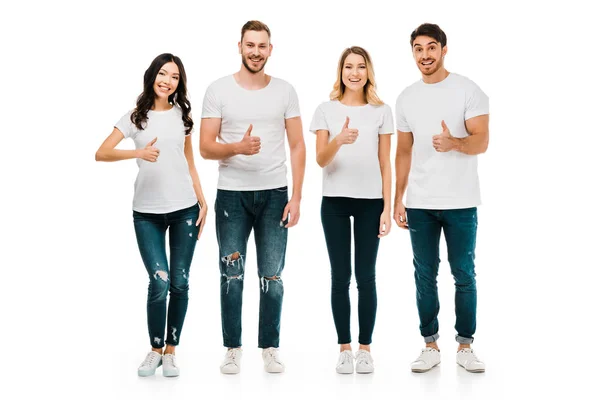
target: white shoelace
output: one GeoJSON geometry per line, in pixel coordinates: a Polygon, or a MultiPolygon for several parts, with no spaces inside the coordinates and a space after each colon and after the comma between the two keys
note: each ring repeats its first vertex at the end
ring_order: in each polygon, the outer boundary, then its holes
{"type": "Polygon", "coordinates": [[[342,357],[338,364],[339,365],[341,365],[347,363],[352,363],[353,359],[353,356],[348,352],[345,351],[341,353],[342,357]]]}
{"type": "Polygon", "coordinates": [[[367,352],[359,352],[356,358],[357,365],[358,364],[370,364],[371,362],[369,355],[367,352]]]}
{"type": "Polygon", "coordinates": [[[228,364],[232,363],[237,365],[238,360],[237,359],[238,351],[237,351],[234,349],[229,349],[226,354],[227,362],[226,364],[228,364]]]}
{"type": "Polygon", "coordinates": [[[282,364],[281,363],[278,358],[278,353],[276,349],[268,349],[266,352],[267,365],[268,364],[272,363],[270,362],[274,362],[280,364],[282,364]]]}
{"type": "Polygon", "coordinates": [[[147,355],[145,359],[140,366],[141,367],[150,367],[154,364],[156,364],[156,359],[161,356],[157,353],[153,351],[147,355]]]}
{"type": "Polygon", "coordinates": [[[175,360],[175,356],[170,354],[166,354],[163,358],[163,363],[168,365],[167,366],[167,367],[171,366],[177,368],[177,366],[175,360]]]}

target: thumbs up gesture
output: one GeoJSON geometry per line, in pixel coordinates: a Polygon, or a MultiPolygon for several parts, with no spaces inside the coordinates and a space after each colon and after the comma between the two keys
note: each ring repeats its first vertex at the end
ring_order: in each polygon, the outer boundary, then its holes
{"type": "Polygon", "coordinates": [[[239,154],[249,155],[253,155],[259,153],[261,146],[260,137],[252,136],[251,134],[253,127],[252,123],[247,130],[242,139],[239,143],[239,154]]]}
{"type": "Polygon", "coordinates": [[[347,117],[341,131],[335,138],[335,139],[339,145],[349,144],[353,144],[356,140],[358,136],[358,130],[349,128],[349,117],[347,117]]]}
{"type": "Polygon", "coordinates": [[[152,141],[148,143],[144,149],[142,149],[138,150],[138,158],[141,158],[146,161],[151,162],[156,162],[160,152],[160,150],[153,146],[157,142],[157,140],[156,136],[152,141]]]}
{"type": "Polygon", "coordinates": [[[441,123],[442,128],[442,132],[438,135],[434,135],[432,141],[434,149],[439,152],[447,152],[453,150],[455,145],[454,138],[451,134],[443,119],[441,123]]]}

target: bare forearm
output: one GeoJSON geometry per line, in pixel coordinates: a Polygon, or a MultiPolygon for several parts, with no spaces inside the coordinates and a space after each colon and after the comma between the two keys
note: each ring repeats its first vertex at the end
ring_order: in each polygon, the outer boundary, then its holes
{"type": "Polygon", "coordinates": [[[408,178],[410,170],[411,160],[411,153],[402,153],[398,152],[396,156],[395,164],[396,174],[396,183],[395,202],[403,201],[402,200],[407,187],[408,182],[408,178]]]}
{"type": "Polygon", "coordinates": [[[469,155],[475,155],[483,153],[487,150],[488,143],[488,139],[487,135],[479,134],[475,135],[471,135],[464,138],[452,138],[453,146],[452,150],[453,150],[469,155]]]}
{"type": "Polygon", "coordinates": [[[290,153],[292,172],[293,187],[292,192],[292,197],[298,199],[302,199],[302,190],[305,171],[306,157],[306,149],[303,141],[290,148],[290,153]]]}
{"type": "Polygon", "coordinates": [[[137,158],[140,156],[138,150],[130,150],[108,149],[100,149],[96,152],[95,159],[96,161],[111,162],[137,158]]]}
{"type": "Polygon", "coordinates": [[[194,191],[201,207],[203,207],[206,205],[206,201],[204,197],[200,180],[196,169],[195,166],[189,168],[189,172],[192,179],[194,191]]]}
{"type": "Polygon", "coordinates": [[[317,154],[317,163],[323,168],[327,166],[333,159],[341,147],[337,140],[334,139],[327,144],[327,145],[322,151],[317,154]]]}
{"type": "Polygon", "coordinates": [[[239,154],[238,149],[239,143],[232,143],[226,144],[215,142],[206,141],[202,143],[200,147],[200,151],[201,155],[204,159],[213,160],[220,160],[232,157],[239,154]]]}
{"type": "Polygon", "coordinates": [[[384,203],[384,211],[390,211],[392,206],[391,201],[391,186],[392,182],[391,163],[388,161],[381,166],[382,180],[383,197],[384,203]]]}

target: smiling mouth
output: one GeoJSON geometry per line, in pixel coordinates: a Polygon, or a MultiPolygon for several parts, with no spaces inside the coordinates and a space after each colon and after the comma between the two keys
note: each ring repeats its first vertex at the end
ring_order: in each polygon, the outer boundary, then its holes
{"type": "Polygon", "coordinates": [[[159,85],[159,89],[164,92],[167,92],[171,90],[169,87],[167,87],[159,85]]]}
{"type": "Polygon", "coordinates": [[[352,83],[358,83],[362,80],[358,79],[350,79],[348,80],[352,83]]]}
{"type": "Polygon", "coordinates": [[[429,66],[433,64],[434,61],[432,60],[428,60],[430,61],[424,61],[420,63],[425,66],[429,66]]]}

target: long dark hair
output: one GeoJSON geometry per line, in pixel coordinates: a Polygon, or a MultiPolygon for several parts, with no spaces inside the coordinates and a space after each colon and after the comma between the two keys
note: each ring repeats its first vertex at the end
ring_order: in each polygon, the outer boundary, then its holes
{"type": "Polygon", "coordinates": [[[167,62],[173,62],[178,66],[180,78],[176,91],[167,99],[169,103],[174,105],[176,103],[182,111],[182,118],[186,135],[192,132],[193,125],[193,121],[190,115],[191,111],[191,105],[187,97],[187,80],[185,70],[180,58],[169,53],[164,53],[155,58],[144,74],[144,88],[142,93],[138,96],[135,110],[131,113],[131,121],[139,130],[143,130],[148,118],[147,114],[154,104],[156,96],[153,86],[159,71],[167,62]]]}

